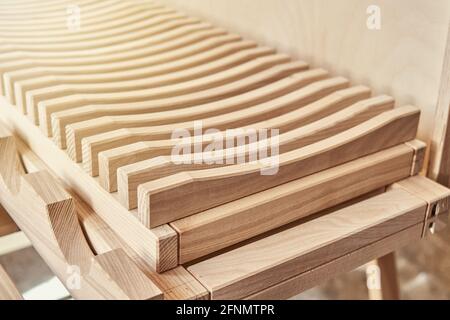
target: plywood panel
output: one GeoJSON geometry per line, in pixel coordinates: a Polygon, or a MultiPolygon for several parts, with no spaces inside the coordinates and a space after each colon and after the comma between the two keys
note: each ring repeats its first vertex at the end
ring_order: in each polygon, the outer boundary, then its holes
{"type": "Polygon", "coordinates": [[[378,93],[385,93],[394,96],[399,104],[411,104],[419,106],[423,112],[418,136],[425,141],[431,138],[431,130],[436,107],[450,13],[450,1],[446,0],[425,1],[421,0],[285,0],[281,1],[277,0],[166,0],[165,2],[196,16],[209,20],[261,43],[277,47],[281,51],[303,59],[315,66],[325,67],[334,73],[347,76],[356,83],[369,85],[378,93]],[[381,30],[369,30],[366,23],[368,18],[367,9],[371,5],[378,5],[381,10],[381,30]]]}

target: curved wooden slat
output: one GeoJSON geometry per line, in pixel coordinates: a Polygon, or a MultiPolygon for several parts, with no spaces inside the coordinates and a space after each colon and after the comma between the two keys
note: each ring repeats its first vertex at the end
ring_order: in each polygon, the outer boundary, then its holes
{"type": "Polygon", "coordinates": [[[111,46],[79,51],[73,51],[55,52],[51,51],[37,52],[26,50],[13,51],[0,54],[0,63],[7,63],[14,60],[16,64],[4,64],[3,67],[8,67],[8,71],[14,71],[14,68],[25,68],[33,63],[37,65],[59,66],[70,65],[86,65],[104,63],[107,61],[113,62],[126,60],[162,52],[172,49],[176,49],[195,42],[199,40],[207,38],[205,34],[203,38],[196,37],[196,32],[213,31],[217,32],[217,35],[228,33],[220,28],[214,28],[208,23],[198,23],[184,26],[152,36],[111,46]]]}
{"type": "Polygon", "coordinates": [[[88,33],[84,33],[72,32],[68,29],[63,35],[50,35],[47,33],[40,34],[35,32],[25,34],[29,36],[19,36],[5,32],[0,32],[0,41],[8,44],[7,50],[17,45],[23,50],[25,45],[31,45],[27,50],[32,50],[35,44],[51,44],[59,43],[64,44],[90,41],[94,39],[105,39],[120,36],[126,33],[140,31],[141,29],[150,27],[165,21],[169,18],[174,20],[185,16],[176,12],[175,10],[161,7],[155,7],[137,11],[135,7],[136,13],[126,17],[123,22],[120,19],[104,26],[95,25],[98,30],[92,30],[88,33]],[[105,26],[109,27],[107,30],[105,26]]]}
{"type": "MultiPolygon", "coordinates": [[[[230,69],[254,59],[272,54],[274,54],[274,50],[269,48],[261,47],[256,48],[256,43],[249,41],[239,41],[226,44],[207,52],[211,56],[206,60],[212,60],[211,62],[205,61],[200,65],[165,74],[160,73],[158,76],[144,77],[131,80],[122,80],[113,82],[114,77],[106,73],[104,78],[108,77],[108,82],[94,82],[98,76],[82,83],[69,84],[75,80],[69,76],[65,77],[67,82],[60,85],[50,86],[40,89],[35,89],[26,93],[26,100],[27,104],[26,109],[31,110],[35,110],[39,102],[74,94],[99,94],[142,90],[171,85],[209,76],[230,69]],[[218,52],[220,56],[216,59],[211,59],[211,57],[217,56],[218,52]]],[[[188,60],[192,61],[199,58],[197,55],[188,60]]],[[[127,72],[125,78],[130,76],[130,72],[127,72]]],[[[81,76],[74,79],[79,82],[81,76]]],[[[137,69],[141,74],[143,69],[137,69]]]]}
{"type": "MultiPolygon", "coordinates": [[[[11,100],[13,95],[13,84],[9,82],[29,77],[46,75],[54,73],[58,74],[58,72],[64,74],[70,74],[71,72],[78,73],[82,72],[87,73],[106,72],[112,67],[104,66],[98,70],[92,67],[88,68],[85,67],[80,70],[77,68],[67,68],[70,70],[59,69],[56,67],[48,67],[44,72],[36,65],[29,61],[16,61],[18,62],[4,63],[0,66],[4,77],[2,86],[4,91],[11,100]],[[27,69],[32,68],[31,71],[27,69]]],[[[166,23],[154,28],[144,29],[146,34],[154,34],[150,39],[157,43],[161,43],[162,40],[165,41],[173,39],[173,34],[169,31],[176,31],[180,27],[199,24],[196,20],[187,18],[187,19],[166,23]]],[[[107,50],[102,50],[101,47],[96,47],[96,49],[80,51],[80,53],[97,54],[103,53],[107,50]]],[[[130,45],[125,44],[120,46],[122,50],[130,45]]],[[[111,46],[113,53],[118,47],[116,46],[111,46]]],[[[134,36],[136,40],[141,40],[145,38],[134,36]]],[[[122,44],[121,41],[115,44],[122,44]]],[[[133,67],[133,63],[129,67],[133,67]]],[[[126,69],[118,69],[122,71],[126,69]]],[[[114,71],[114,69],[109,71],[110,72],[114,71]]],[[[141,63],[146,61],[142,60],[141,63]]]]}
{"type": "Polygon", "coordinates": [[[166,222],[191,215],[234,200],[328,168],[389,147],[415,139],[420,112],[416,107],[402,107],[384,113],[357,126],[332,137],[297,150],[280,155],[277,164],[277,175],[261,175],[261,170],[268,168],[262,163],[254,163],[230,166],[214,169],[185,172],[143,184],[138,187],[138,207],[140,220],[147,226],[154,227],[166,222]],[[215,197],[204,197],[203,192],[213,193],[215,197]],[[232,194],[227,190],[233,190],[232,194]]]}
{"type": "MultiPolygon", "coordinates": [[[[257,130],[267,128],[278,128],[282,134],[278,137],[279,153],[285,153],[295,150],[337,134],[372,118],[383,112],[393,108],[395,102],[391,97],[381,96],[359,102],[351,106],[319,120],[303,126],[300,121],[297,129],[287,132],[278,126],[265,126],[266,122],[251,125],[249,129],[257,130]]],[[[119,168],[117,172],[119,199],[129,210],[137,207],[137,189],[140,184],[185,171],[200,170],[220,167],[228,165],[223,156],[210,156],[207,163],[197,164],[174,164],[170,156],[166,156],[162,159],[153,159],[119,168]]],[[[231,149],[225,149],[223,154],[233,154],[232,163],[236,163],[236,159],[241,159],[241,161],[250,162],[251,156],[257,158],[259,141],[253,144],[231,149]]],[[[190,150],[195,150],[195,139],[192,139],[190,144],[179,146],[190,150]]],[[[169,155],[175,146],[175,142],[170,149],[166,148],[164,153],[159,153],[169,155]]],[[[267,122],[275,122],[274,118],[267,122]]],[[[209,142],[205,142],[203,146],[207,146],[209,142]]],[[[205,140],[212,141],[204,136],[205,140]]],[[[297,110],[299,114],[303,110],[297,110]]]]}
{"type": "MultiPolygon", "coordinates": [[[[32,25],[36,25],[36,29],[55,29],[58,27],[66,27],[67,17],[64,10],[61,15],[53,18],[46,19],[45,17],[41,18],[39,16],[26,19],[10,19],[12,20],[4,19],[0,20],[0,30],[16,29],[20,29],[22,28],[26,30],[32,31],[33,29],[32,25]]],[[[94,24],[96,23],[96,17],[100,11],[104,16],[111,12],[115,12],[121,8],[125,8],[131,4],[116,0],[107,0],[100,2],[94,2],[84,7],[87,11],[84,15],[84,20],[87,25],[94,24]]]]}
{"type": "MultiPolygon", "coordinates": [[[[279,128],[281,132],[285,132],[318,120],[353,104],[370,96],[370,90],[365,87],[359,86],[343,90],[339,90],[324,98],[304,107],[285,114],[270,120],[252,124],[252,127],[271,128],[279,128]]],[[[113,192],[117,190],[117,177],[116,173],[118,168],[130,164],[165,154],[169,154],[178,141],[150,141],[148,142],[140,142],[109,150],[99,153],[99,182],[108,191],[113,192]]],[[[175,112],[162,112],[164,113],[154,114],[155,121],[173,120],[169,122],[174,122],[176,118],[175,112]]],[[[207,109],[211,112],[204,115],[206,116],[225,113],[226,110],[219,112],[211,106],[208,105],[207,109]]],[[[245,103],[247,96],[253,96],[248,94],[244,94],[238,99],[229,99],[238,102],[245,103]]],[[[237,104],[229,112],[235,111],[237,106],[241,108],[252,106],[245,104],[241,105],[237,104]]],[[[195,117],[195,113],[187,114],[193,118],[185,118],[185,121],[199,119],[199,117],[195,117]]],[[[261,93],[270,93],[269,88],[264,87],[260,89],[261,93]]],[[[285,80],[292,80],[296,77],[302,79],[296,75],[285,80]]],[[[194,109],[202,110],[195,106],[194,109]]],[[[271,98],[276,99],[277,95],[271,98]]],[[[259,101],[263,103],[267,101],[259,101]]]]}
{"type": "Polygon", "coordinates": [[[143,21],[146,23],[140,23],[141,26],[139,31],[134,32],[130,34],[124,34],[113,37],[106,37],[102,39],[97,39],[82,41],[75,43],[64,43],[60,44],[56,43],[42,44],[43,43],[29,44],[11,44],[4,49],[10,51],[12,47],[16,50],[50,51],[82,50],[91,49],[104,46],[109,46],[136,39],[140,39],[144,36],[150,34],[155,35],[162,32],[169,31],[186,24],[199,23],[200,19],[190,18],[182,14],[177,13],[165,16],[157,17],[143,21]]]}
{"type": "MultiPolygon", "coordinates": [[[[66,36],[70,39],[75,39],[76,37],[80,37],[80,39],[89,38],[98,33],[105,32],[109,29],[113,30],[117,29],[118,30],[122,27],[127,25],[130,23],[136,23],[145,19],[148,19],[164,10],[170,11],[172,9],[164,9],[158,6],[145,8],[144,10],[141,8],[133,6],[119,11],[115,13],[115,16],[106,16],[107,20],[103,17],[99,17],[96,24],[87,27],[83,25],[83,27],[75,33],[67,28],[62,28],[55,30],[36,30],[28,31],[24,30],[20,31],[15,29],[3,31],[0,30],[0,37],[20,39],[23,38],[29,38],[31,32],[35,37],[43,37],[54,38],[66,36]]],[[[9,45],[6,47],[10,50],[14,49],[14,45],[9,45]]],[[[2,57],[6,53],[2,53],[0,56],[2,57]]],[[[31,52],[22,50],[21,52],[31,52]]],[[[38,54],[42,54],[41,50],[38,54]]]]}
{"type": "Polygon", "coordinates": [[[411,167],[413,150],[404,144],[393,147],[285,184],[205,211],[170,223],[180,235],[180,263],[186,263],[279,227],[341,204],[347,201],[397,181],[408,177],[411,167]]]}
{"type": "MultiPolygon", "coordinates": [[[[84,66],[56,67],[36,67],[9,72],[4,75],[4,86],[7,98],[11,101],[15,101],[16,92],[19,99],[25,100],[25,90],[20,87],[20,81],[27,80],[33,83],[39,81],[39,77],[48,77],[48,72],[53,72],[54,75],[66,78],[76,83],[105,82],[112,82],[120,80],[128,80],[137,79],[149,73],[155,73],[159,64],[162,71],[170,62],[181,63],[178,59],[187,62],[189,57],[194,61],[200,53],[229,43],[238,42],[240,37],[233,35],[226,35],[224,31],[220,29],[213,29],[207,30],[182,38],[167,45],[155,46],[150,50],[138,50],[136,59],[128,59],[110,62],[106,61],[100,64],[94,65],[90,63],[84,66]],[[88,76],[91,80],[86,79],[88,76]]],[[[36,105],[32,95],[28,95],[27,99],[27,105],[34,108],[26,110],[34,120],[34,116],[36,105]]],[[[57,80],[52,77],[52,81],[57,80]]]]}
{"type": "MultiPolygon", "coordinates": [[[[53,92],[48,88],[59,89],[59,97],[65,93],[66,87],[60,84],[77,84],[102,83],[106,85],[111,82],[135,80],[175,71],[205,63],[217,57],[223,56],[240,48],[244,49],[256,46],[255,42],[247,41],[241,41],[235,36],[226,34],[224,30],[216,28],[211,28],[206,24],[199,24],[187,27],[191,30],[184,30],[186,34],[177,39],[164,43],[149,46],[141,50],[134,50],[120,54],[104,55],[100,58],[76,59],[69,59],[70,63],[65,63],[67,57],[58,62],[54,60],[55,66],[74,65],[92,65],[110,63],[123,63],[135,60],[141,63],[149,60],[151,65],[134,68],[132,64],[125,68],[121,68],[117,71],[105,70],[112,72],[96,73],[90,74],[88,78],[84,73],[65,73],[61,72],[51,75],[44,75],[45,70],[40,67],[15,72],[14,79],[9,75],[10,79],[14,82],[14,92],[9,92],[10,100],[14,100],[23,113],[33,112],[38,102],[53,92]],[[195,45],[199,48],[191,54],[188,52],[179,59],[175,56],[173,61],[164,61],[160,64],[151,64],[156,60],[147,58],[191,45],[195,45]],[[35,74],[30,78],[29,73],[35,74]]],[[[43,65],[48,65],[45,61],[43,65]]]]}
{"type": "Polygon", "coordinates": [[[66,110],[89,104],[123,104],[160,99],[183,95],[224,85],[242,78],[250,77],[251,75],[259,73],[274,66],[286,63],[291,59],[287,55],[279,54],[260,57],[229,69],[212,75],[189,81],[183,83],[154,88],[131,91],[117,92],[104,94],[100,93],[96,94],[79,94],[45,101],[38,103],[39,113],[39,122],[42,129],[50,135],[52,134],[51,121],[51,113],[59,111],[66,110]]]}
{"type": "MultiPolygon", "coordinates": [[[[126,128],[137,128],[122,136],[129,142],[137,142],[132,140],[154,140],[169,139],[174,129],[185,129],[189,131],[194,131],[193,122],[172,123],[165,125],[151,127],[154,123],[154,114],[145,114],[125,116],[116,116],[99,118],[71,125],[67,128],[68,136],[68,154],[72,154],[74,149],[81,156],[82,147],[81,143],[82,139],[95,135],[89,142],[90,146],[86,144],[87,148],[93,148],[97,149],[102,148],[101,144],[112,140],[106,134],[101,136],[100,134],[106,132],[126,128]],[[135,138],[131,137],[135,134],[135,138]]],[[[327,74],[324,70],[314,70],[303,72],[303,84],[308,87],[298,94],[292,93],[269,102],[264,105],[253,106],[248,109],[240,110],[214,117],[201,119],[205,128],[225,129],[227,126],[234,127],[257,121],[289,111],[295,108],[301,107],[331,92],[342,88],[348,86],[348,80],[341,78],[335,78],[330,80],[326,80],[313,84],[309,84],[324,78],[327,74]],[[290,101],[292,94],[294,102],[290,101]]],[[[121,143],[120,133],[111,132],[111,136],[117,144],[121,143]]],[[[92,155],[88,159],[96,156],[92,155]]]]}
{"type": "MultiPolygon", "coordinates": [[[[53,135],[56,143],[62,148],[66,148],[66,126],[70,124],[104,116],[113,115],[138,114],[153,112],[155,124],[161,124],[175,122],[180,115],[186,120],[196,119],[201,113],[204,116],[216,114],[220,114],[239,109],[261,102],[268,100],[290,92],[303,85],[303,75],[292,75],[287,78],[270,83],[248,92],[227,98],[226,95],[232,95],[233,93],[228,93],[235,87],[231,85],[222,86],[223,91],[218,93],[217,89],[203,91],[201,95],[195,93],[181,96],[142,103],[127,104],[126,108],[119,105],[91,105],[54,113],[52,115],[52,119],[53,135]],[[173,111],[165,111],[157,113],[155,110],[169,110],[176,107],[179,110],[173,111]],[[220,98],[223,100],[214,101],[220,98]],[[206,103],[213,100],[214,102],[206,103]]],[[[231,46],[238,45],[240,42],[229,45],[231,46]]],[[[305,63],[303,69],[308,68],[305,63]]]]}
{"type": "MultiPolygon", "coordinates": [[[[214,89],[204,91],[199,94],[194,94],[191,96],[196,96],[198,103],[205,103],[248,91],[261,87],[269,83],[276,81],[289,75],[298,72],[308,67],[304,62],[293,62],[274,67],[243,79],[214,89]]],[[[179,108],[179,103],[183,104],[183,100],[187,96],[180,96],[177,100],[178,103],[173,103],[174,99],[159,100],[154,100],[155,104],[149,106],[149,102],[140,102],[127,104],[132,107],[149,109],[154,111],[173,110],[179,108]]],[[[94,176],[98,175],[97,163],[94,163],[93,172],[94,176]]],[[[71,151],[74,157],[75,156],[74,151],[71,151]]]]}

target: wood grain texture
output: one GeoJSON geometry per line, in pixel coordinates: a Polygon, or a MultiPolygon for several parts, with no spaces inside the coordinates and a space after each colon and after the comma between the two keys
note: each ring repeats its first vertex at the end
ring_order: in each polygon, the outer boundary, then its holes
{"type": "Polygon", "coordinates": [[[265,0],[263,6],[259,0],[231,0],[227,1],[207,0],[166,0],[165,2],[183,10],[194,16],[198,16],[255,40],[264,45],[271,46],[308,62],[313,66],[320,65],[334,74],[346,75],[353,83],[364,84],[372,88],[376,94],[385,93],[395,97],[400,105],[411,104],[419,106],[423,114],[419,128],[419,139],[429,142],[434,128],[433,121],[436,109],[450,16],[450,3],[446,0],[438,0],[431,2],[419,0],[340,0],[331,2],[327,0],[265,0]],[[367,8],[373,4],[381,9],[381,30],[371,30],[367,26],[367,8]]]}
{"type": "Polygon", "coordinates": [[[185,263],[227,247],[320,211],[340,204],[351,199],[393,183],[409,176],[412,162],[413,152],[411,148],[405,145],[401,145],[347,163],[285,184],[211,209],[171,223],[171,225],[179,234],[180,263],[185,263]]]}
{"type": "MultiPolygon", "coordinates": [[[[37,106],[40,102],[61,97],[68,95],[85,94],[113,93],[140,90],[166,86],[193,80],[218,73],[237,66],[250,60],[269,55],[274,53],[273,49],[265,47],[253,48],[257,45],[251,41],[239,41],[231,42],[237,36],[229,35],[219,37],[215,37],[208,42],[200,43],[196,43],[197,51],[201,45],[204,51],[203,53],[203,59],[207,51],[211,57],[217,57],[218,53],[222,55],[215,60],[210,62],[206,60],[202,65],[179,71],[154,77],[146,77],[143,68],[138,69],[131,71],[123,72],[126,78],[131,78],[133,75],[136,79],[123,81],[123,78],[115,82],[109,73],[102,76],[109,79],[107,82],[101,82],[101,74],[98,74],[94,77],[86,79],[86,77],[80,76],[73,78],[68,76],[58,81],[59,85],[53,85],[48,83],[40,84],[34,79],[33,91],[27,88],[26,97],[26,109],[36,113],[37,106]],[[216,41],[215,47],[210,45],[216,41]],[[219,41],[226,43],[221,45],[219,41]],[[206,48],[206,44],[212,47],[206,48]]],[[[198,59],[200,54],[198,54],[189,60],[191,65],[198,59]]],[[[213,30],[217,35],[218,31],[213,29],[209,31],[209,35],[213,34],[213,30]]],[[[180,64],[180,61],[176,60],[172,65],[180,64]]],[[[17,84],[16,91],[19,90],[17,84]]]]}
{"type": "Polygon", "coordinates": [[[9,276],[1,265],[0,266],[0,300],[23,300],[23,298],[19,291],[9,276]]]}
{"type": "MultiPolygon", "coordinates": [[[[278,80],[305,69],[307,65],[302,62],[296,62],[288,63],[273,67],[265,71],[260,72],[248,77],[221,87],[220,90],[214,90],[205,95],[205,91],[200,94],[197,93],[197,99],[204,102],[216,101],[224,97],[227,97],[256,89],[274,81],[278,80]]],[[[123,145],[124,144],[139,141],[139,130],[136,128],[132,129],[124,129],[85,138],[82,143],[82,155],[83,165],[88,173],[93,176],[98,176],[98,160],[97,156],[99,152],[123,145]],[[119,136],[118,142],[115,141],[115,135],[119,136]],[[131,138],[126,140],[127,133],[131,138]],[[98,148],[95,142],[99,139],[98,148]]],[[[178,107],[172,103],[167,105],[157,105],[152,111],[174,110],[178,107]]],[[[148,108],[148,102],[139,102],[135,103],[130,103],[129,106],[144,106],[148,108]]],[[[73,159],[77,156],[76,150],[68,150],[68,153],[71,154],[73,159]]],[[[71,130],[65,133],[70,140],[71,130]]],[[[180,96],[180,100],[186,97],[180,96]]],[[[146,133],[146,128],[142,130],[146,133]]]]}
{"type": "Polygon", "coordinates": [[[18,227],[17,226],[6,211],[0,204],[0,237],[3,236],[19,231],[18,227]]]}
{"type": "MultiPolygon", "coordinates": [[[[14,82],[16,81],[49,74],[94,74],[100,72],[117,71],[126,70],[127,67],[134,68],[141,66],[145,66],[149,64],[167,61],[171,61],[176,55],[181,53],[180,50],[174,50],[173,54],[166,54],[166,59],[160,55],[156,55],[147,59],[144,58],[131,60],[130,62],[103,63],[97,65],[73,66],[62,67],[62,63],[57,63],[53,66],[47,62],[43,61],[40,65],[28,60],[2,64],[3,80],[4,93],[8,98],[11,103],[15,103],[15,99],[14,82]]],[[[92,41],[83,49],[93,49],[103,44],[109,46],[122,43],[123,41],[140,39],[146,36],[153,36],[157,37],[166,32],[182,26],[186,26],[199,23],[199,19],[189,18],[175,19],[172,21],[167,17],[167,22],[158,24],[153,27],[143,29],[139,32],[134,32],[130,35],[125,34],[120,37],[115,37],[107,41],[92,41]]],[[[63,49],[68,46],[58,44],[53,44],[57,51],[72,50],[82,50],[78,43],[63,49]]],[[[195,49],[187,45],[185,52],[191,52],[195,53],[195,49]]],[[[49,50],[46,44],[41,50],[49,50]]],[[[158,38],[157,43],[161,42],[158,38]]]]}
{"type": "Polygon", "coordinates": [[[2,179],[0,197],[3,204],[12,215],[20,227],[32,241],[34,246],[61,281],[67,284],[68,289],[75,298],[84,299],[157,299],[162,297],[161,291],[132,264],[121,250],[113,252],[115,258],[105,262],[102,256],[94,256],[84,237],[76,216],[73,200],[69,195],[47,171],[38,172],[24,175],[18,194],[11,194],[2,179]],[[126,265],[129,277],[124,282],[123,275],[115,274],[113,266],[126,265]],[[92,271],[92,265],[100,262],[105,269],[92,271]],[[80,284],[69,285],[71,277],[78,278],[80,284]]]}
{"type": "Polygon", "coordinates": [[[110,93],[105,93],[89,94],[87,93],[70,95],[59,98],[49,100],[38,103],[39,123],[44,131],[51,135],[51,113],[66,110],[80,106],[91,104],[109,104],[113,103],[120,104],[167,98],[195,92],[212,88],[245,78],[280,64],[287,63],[290,59],[287,55],[281,54],[258,58],[229,69],[225,73],[224,71],[197,79],[178,84],[163,86],[160,88],[154,88],[130,91],[117,91],[110,93]]]}
{"type": "Polygon", "coordinates": [[[395,233],[423,222],[427,204],[422,200],[403,190],[391,190],[391,191],[308,222],[298,226],[190,266],[188,270],[210,290],[212,299],[231,299],[245,297],[338,258],[348,253],[380,240],[395,233]],[[239,263],[239,268],[234,267],[239,263]]]}
{"type": "Polygon", "coordinates": [[[450,186],[450,114],[450,34],[450,26],[448,30],[448,35],[442,71],[440,88],[433,128],[433,135],[431,141],[431,151],[430,156],[429,171],[428,175],[433,179],[446,186],[450,186]]]}
{"type": "Polygon", "coordinates": [[[159,245],[159,238],[165,239],[169,236],[175,236],[175,232],[167,226],[150,230],[146,228],[115,199],[107,192],[99,188],[97,181],[86,175],[83,170],[69,159],[66,154],[57,148],[51,141],[44,137],[37,127],[30,126],[28,119],[18,113],[4,98],[0,98],[0,115],[4,126],[12,132],[17,133],[32,150],[61,178],[66,188],[70,190],[75,190],[111,228],[125,242],[154,270],[160,272],[176,267],[176,259],[173,254],[174,246],[167,248],[159,245]],[[162,251],[167,249],[167,252],[162,251]]]}
{"type": "MultiPolygon", "coordinates": [[[[277,128],[282,133],[278,138],[278,146],[280,154],[298,149],[337,134],[359,124],[392,108],[394,104],[393,98],[381,96],[370,99],[362,100],[333,114],[307,124],[303,121],[308,111],[308,106],[287,113],[280,116],[249,125],[239,127],[245,130],[256,130],[268,128],[277,128]]],[[[118,169],[119,182],[118,191],[121,202],[131,209],[137,207],[137,189],[140,184],[185,171],[208,169],[227,166],[225,156],[208,157],[208,163],[177,164],[168,156],[176,146],[180,147],[179,142],[172,141],[161,148],[154,148],[153,156],[167,155],[163,158],[159,158],[126,166],[118,169]]],[[[234,154],[233,159],[245,159],[245,162],[250,162],[251,157],[257,158],[258,144],[264,143],[264,139],[244,146],[232,148],[223,147],[224,154],[234,154]]],[[[198,143],[194,137],[190,143],[181,144],[181,147],[195,153],[198,148],[198,143]]],[[[235,139],[245,139],[245,134],[229,135],[226,140],[235,139]]],[[[202,150],[211,142],[206,136],[202,150]]],[[[259,110],[266,114],[263,107],[258,106],[259,110]]],[[[300,103],[293,103],[300,108],[300,103]]],[[[270,139],[265,142],[270,145],[270,139]]],[[[220,149],[219,145],[216,150],[220,149]]]]}
{"type": "Polygon", "coordinates": [[[138,187],[138,205],[139,217],[143,224],[152,227],[200,212],[219,205],[302,177],[383,149],[414,139],[416,134],[419,112],[417,108],[411,107],[404,107],[388,111],[363,123],[337,135],[297,150],[279,155],[277,175],[262,175],[260,171],[265,167],[260,163],[251,163],[198,171],[184,172],[143,184],[138,187]],[[212,197],[202,197],[203,192],[215,195],[212,197]],[[233,190],[232,194],[227,190],[233,190]]]}
{"type": "MultiPolygon", "coordinates": [[[[111,63],[117,61],[118,65],[128,63],[129,68],[112,72],[95,73],[88,77],[84,74],[59,74],[51,76],[45,75],[22,80],[14,82],[14,89],[16,100],[16,105],[25,113],[29,113],[37,119],[37,103],[47,100],[80,93],[108,92],[144,89],[177,82],[175,80],[191,79],[205,72],[201,68],[197,68],[191,72],[177,72],[173,75],[168,75],[160,79],[151,79],[156,75],[162,74],[168,70],[174,71],[181,70],[189,66],[193,66],[200,61],[206,64],[214,57],[226,56],[239,48],[244,49],[254,47],[255,43],[251,41],[238,41],[239,37],[235,35],[227,35],[225,31],[219,28],[211,28],[206,24],[188,25],[178,33],[187,34],[174,40],[133,51],[133,54],[116,54],[110,57],[104,56],[101,63],[111,63]],[[175,60],[162,61],[155,65],[155,54],[163,54],[175,60]],[[130,61],[139,62],[143,65],[139,68],[134,68],[130,61]],[[177,59],[181,51],[175,49],[183,49],[184,54],[181,59],[177,59]]],[[[72,63],[92,65],[96,62],[91,59],[83,62],[76,59],[71,59],[72,63]]],[[[210,67],[218,66],[205,66],[203,69],[210,67]]],[[[55,64],[55,59],[51,61],[55,64]]]]}
{"type": "MultiPolygon", "coordinates": [[[[112,231],[106,223],[76,194],[72,192],[71,193],[76,205],[76,212],[85,236],[95,254],[99,255],[105,253],[118,249],[123,249],[127,255],[141,270],[150,279],[160,288],[164,295],[164,299],[175,300],[183,300],[208,299],[209,294],[205,288],[188,272],[181,265],[163,273],[158,273],[152,270],[144,260],[112,231]]],[[[35,172],[41,170],[52,171],[44,162],[19,139],[17,143],[21,158],[23,162],[27,172],[35,172]]]]}
{"type": "MultiPolygon", "coordinates": [[[[267,119],[303,106],[316,99],[318,99],[335,90],[341,89],[348,86],[348,81],[342,78],[334,78],[323,80],[326,76],[326,72],[320,69],[303,72],[300,76],[305,87],[297,91],[269,101],[265,103],[221,115],[217,115],[209,117],[200,117],[204,129],[214,128],[220,130],[227,128],[243,127],[251,123],[267,119]]],[[[82,140],[85,138],[120,129],[131,128],[137,128],[140,140],[152,140],[171,139],[174,130],[184,128],[193,134],[194,128],[194,123],[190,121],[171,122],[165,125],[156,125],[162,122],[154,113],[145,113],[116,116],[102,117],[73,124],[67,127],[68,134],[68,152],[82,152],[82,140]]],[[[199,91],[198,96],[203,94],[199,91]]],[[[263,100],[262,96],[258,99],[263,100]]],[[[134,133],[131,129],[130,134],[134,133]]],[[[101,137],[107,137],[106,134],[101,137]]],[[[181,109],[178,113],[182,113],[181,109]]]]}
{"type": "Polygon", "coordinates": [[[419,140],[415,140],[413,141],[407,142],[407,145],[414,149],[414,156],[412,169],[411,174],[413,176],[418,175],[424,168],[425,156],[426,158],[427,145],[423,142],[419,140]]]}
{"type": "Polygon", "coordinates": [[[364,264],[368,261],[397,250],[410,243],[421,239],[423,224],[419,224],[405,229],[385,238],[356,250],[348,253],[341,257],[293,277],[264,290],[246,297],[247,300],[263,300],[268,299],[281,300],[290,298],[302,292],[324,283],[337,275],[352,271],[364,264]]]}
{"type": "MultiPolygon", "coordinates": [[[[250,108],[255,111],[264,110],[270,110],[275,106],[269,101],[278,101],[288,107],[287,100],[280,98],[284,95],[289,95],[294,90],[299,89],[308,82],[309,75],[314,74],[318,77],[324,71],[312,70],[302,72],[247,93],[212,103],[197,106],[174,111],[153,113],[152,118],[155,125],[187,121],[192,121],[205,117],[230,113],[250,108]]],[[[260,126],[278,128],[285,132],[304,124],[311,123],[364,99],[369,97],[370,90],[362,86],[358,86],[334,92],[326,97],[299,109],[259,123],[253,123],[252,127],[260,126]]],[[[164,154],[169,154],[174,145],[174,141],[158,141],[150,142],[143,141],[100,152],[98,157],[100,182],[106,190],[113,192],[117,190],[116,172],[119,167],[130,164],[164,154]]],[[[328,83],[333,86],[344,85],[344,81],[335,79],[328,83]]],[[[296,98],[294,93],[290,98],[300,99],[300,103],[307,92],[303,91],[296,94],[301,96],[296,98]]]]}

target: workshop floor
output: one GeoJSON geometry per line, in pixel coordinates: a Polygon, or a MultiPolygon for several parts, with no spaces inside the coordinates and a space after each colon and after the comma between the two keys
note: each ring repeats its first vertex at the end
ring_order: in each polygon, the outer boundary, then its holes
{"type": "MultiPolygon", "coordinates": [[[[439,234],[424,241],[414,243],[397,252],[397,266],[402,297],[404,299],[450,299],[450,230],[445,230],[439,234]]],[[[26,299],[69,299],[69,294],[62,285],[53,275],[49,269],[29,243],[23,234],[19,233],[1,240],[0,247],[0,263],[7,271],[26,299]],[[20,249],[13,252],[14,246],[20,249]]],[[[292,299],[368,299],[366,284],[365,268],[361,267],[356,270],[333,279],[320,286],[305,292],[292,299]]]]}

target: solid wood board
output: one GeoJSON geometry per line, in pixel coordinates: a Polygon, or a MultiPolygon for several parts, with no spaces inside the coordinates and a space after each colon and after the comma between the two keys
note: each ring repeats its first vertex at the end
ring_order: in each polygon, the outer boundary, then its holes
{"type": "Polygon", "coordinates": [[[288,183],[229,203],[170,223],[172,227],[179,233],[179,255],[180,263],[185,263],[251,238],[268,231],[342,203],[410,176],[413,153],[412,149],[405,145],[401,145],[347,163],[288,183]]]}
{"type": "Polygon", "coordinates": [[[404,107],[388,111],[361,124],[332,137],[291,152],[281,154],[278,159],[276,175],[261,175],[261,170],[265,168],[262,163],[252,163],[205,170],[185,172],[142,184],[138,188],[138,205],[139,217],[143,224],[153,227],[182,218],[257,192],[262,191],[293,180],[395,145],[415,139],[419,114],[418,109],[411,107],[404,107]],[[204,192],[215,195],[210,197],[204,197],[204,192]],[[227,190],[233,190],[232,194],[227,190]]]}
{"type": "Polygon", "coordinates": [[[404,246],[421,239],[423,224],[417,224],[378,241],[346,254],[341,257],[298,275],[247,297],[244,299],[251,300],[264,300],[268,299],[275,300],[279,300],[288,299],[302,292],[322,284],[338,275],[349,272],[359,267],[368,261],[397,250],[404,246]]]}
{"type": "Polygon", "coordinates": [[[190,266],[188,270],[210,290],[212,299],[232,299],[243,298],[342,256],[349,252],[353,251],[380,240],[395,233],[423,222],[427,204],[422,200],[403,190],[392,190],[383,194],[308,222],[298,226],[190,266]],[[238,269],[235,264],[240,264],[238,269]]]}

